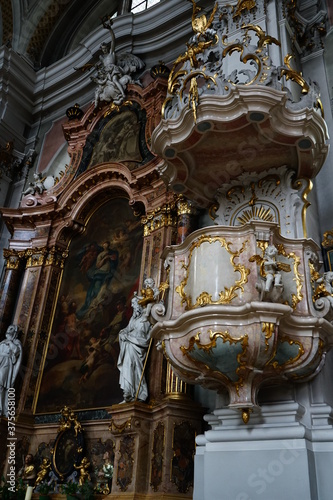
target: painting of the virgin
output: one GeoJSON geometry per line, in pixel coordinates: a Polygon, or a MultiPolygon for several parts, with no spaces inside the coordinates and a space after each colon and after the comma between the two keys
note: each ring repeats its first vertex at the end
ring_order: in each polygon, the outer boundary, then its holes
{"type": "Polygon", "coordinates": [[[85,234],[72,241],[65,266],[41,382],[36,411],[38,413],[45,413],[68,404],[74,409],[88,409],[108,407],[122,400],[122,393],[119,387],[119,373],[117,367],[119,349],[118,332],[127,325],[132,312],[130,304],[133,294],[138,288],[142,249],[142,229],[140,221],[134,216],[127,200],[118,198],[107,202],[93,214],[88,224],[85,234]]]}

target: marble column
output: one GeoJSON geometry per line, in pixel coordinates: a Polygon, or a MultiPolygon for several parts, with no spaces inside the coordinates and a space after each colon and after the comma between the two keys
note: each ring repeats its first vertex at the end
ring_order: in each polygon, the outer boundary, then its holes
{"type": "Polygon", "coordinates": [[[0,336],[2,337],[4,333],[12,321],[16,301],[19,289],[22,272],[22,261],[24,253],[9,249],[3,249],[4,256],[6,263],[5,273],[0,292],[0,336]]]}

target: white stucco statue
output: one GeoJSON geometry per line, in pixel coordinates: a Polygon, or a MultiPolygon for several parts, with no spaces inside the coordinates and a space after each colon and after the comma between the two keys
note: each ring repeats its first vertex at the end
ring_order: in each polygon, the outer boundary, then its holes
{"type": "Polygon", "coordinates": [[[124,101],[126,88],[128,83],[134,83],[132,76],[137,70],[143,68],[144,64],[139,58],[132,54],[128,53],[122,53],[116,56],[115,49],[115,36],[112,27],[112,19],[108,18],[103,24],[104,28],[108,29],[110,34],[111,40],[110,49],[107,43],[102,43],[100,47],[103,53],[99,57],[99,62],[94,66],[97,72],[97,76],[90,79],[97,84],[95,92],[95,108],[100,101],[111,102],[118,106],[124,101]]]}
{"type": "Polygon", "coordinates": [[[42,194],[45,190],[46,189],[43,183],[42,176],[40,173],[35,173],[33,174],[34,182],[30,183],[28,188],[24,191],[22,193],[23,196],[38,194],[42,194]]]}
{"type": "Polygon", "coordinates": [[[149,319],[151,303],[146,307],[140,306],[140,298],[136,293],[131,302],[133,310],[132,316],[127,327],[121,330],[119,334],[119,339],[120,351],[117,366],[120,372],[120,376],[119,380],[120,386],[123,391],[124,403],[137,400],[144,401],[148,398],[148,389],[144,374],[144,364],[150,340],[149,334],[151,327],[149,319]]]}
{"type": "Polygon", "coordinates": [[[6,337],[0,344],[0,415],[8,416],[8,390],[13,387],[22,359],[22,344],[17,338],[19,330],[17,326],[12,325],[7,328],[6,337]]]}
{"type": "Polygon", "coordinates": [[[276,258],[278,254],[278,249],[273,245],[269,245],[266,249],[264,253],[264,262],[263,262],[266,279],[265,291],[270,292],[274,286],[281,285],[281,281],[282,279],[281,275],[276,258]]]}
{"type": "Polygon", "coordinates": [[[277,260],[279,252],[275,245],[272,244],[267,246],[262,257],[257,255],[250,258],[250,261],[256,261],[260,268],[260,280],[256,283],[256,287],[260,294],[260,301],[279,302],[282,300],[282,296],[284,289],[284,284],[283,284],[281,271],[291,272],[290,265],[277,260]]]}

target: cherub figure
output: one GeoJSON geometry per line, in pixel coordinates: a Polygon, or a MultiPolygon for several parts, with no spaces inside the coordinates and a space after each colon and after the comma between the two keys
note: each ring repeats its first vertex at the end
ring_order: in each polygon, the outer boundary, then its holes
{"type": "Polygon", "coordinates": [[[80,465],[78,465],[78,466],[74,464],[75,469],[79,471],[80,474],[79,479],[79,485],[81,486],[87,481],[91,481],[91,478],[88,469],[90,467],[90,463],[86,457],[84,457],[81,461],[80,465]]]}
{"type": "Polygon", "coordinates": [[[23,196],[30,195],[34,195],[35,193],[42,194],[46,189],[43,182],[42,175],[39,173],[35,173],[33,174],[34,182],[30,183],[28,188],[24,191],[22,193],[23,196]]]}
{"type": "Polygon", "coordinates": [[[256,261],[260,268],[260,275],[262,278],[256,285],[257,290],[260,292],[260,300],[267,299],[277,303],[281,298],[284,287],[282,281],[281,271],[288,272],[292,271],[289,264],[277,261],[277,256],[279,252],[275,245],[271,244],[266,247],[263,256],[255,255],[249,259],[252,262],[256,261]]]}
{"type": "Polygon", "coordinates": [[[159,288],[155,287],[155,282],[153,278],[146,278],[144,281],[143,285],[143,289],[141,289],[141,295],[137,297],[139,298],[138,302],[141,306],[145,307],[146,305],[155,301],[158,299],[160,292],[159,288]]]}
{"type": "Polygon", "coordinates": [[[49,473],[51,468],[51,464],[49,459],[44,457],[40,466],[40,469],[37,475],[36,482],[36,486],[42,482],[46,477],[49,473]]]}
{"type": "Polygon", "coordinates": [[[266,292],[270,292],[273,287],[281,284],[282,277],[277,264],[276,257],[278,254],[278,249],[273,245],[269,245],[266,249],[264,253],[264,260],[263,265],[266,278],[266,282],[265,289],[266,292]]]}
{"type": "Polygon", "coordinates": [[[69,419],[71,423],[74,427],[75,436],[77,437],[79,432],[81,432],[83,431],[81,423],[79,422],[75,416],[75,413],[72,411],[71,410],[69,417],[69,419]]]}

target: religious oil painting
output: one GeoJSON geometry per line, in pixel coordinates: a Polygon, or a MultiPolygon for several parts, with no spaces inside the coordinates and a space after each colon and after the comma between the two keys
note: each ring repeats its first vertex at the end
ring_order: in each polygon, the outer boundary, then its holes
{"type": "Polygon", "coordinates": [[[132,313],[130,302],[134,292],[138,289],[142,250],[142,229],[140,221],[135,217],[126,199],[117,198],[109,201],[97,210],[90,219],[85,234],[72,240],[65,266],[43,371],[37,405],[36,413],[47,413],[59,409],[69,403],[74,410],[83,409],[105,408],[122,400],[122,393],[119,386],[119,372],[117,368],[119,349],[118,332],[127,325],[132,313]]]}
{"type": "Polygon", "coordinates": [[[104,128],[99,139],[94,148],[90,164],[90,166],[105,162],[121,162],[126,164],[131,169],[142,162],[142,156],[139,147],[139,138],[140,124],[138,118],[134,112],[127,110],[118,114],[110,120],[104,128]]]}

